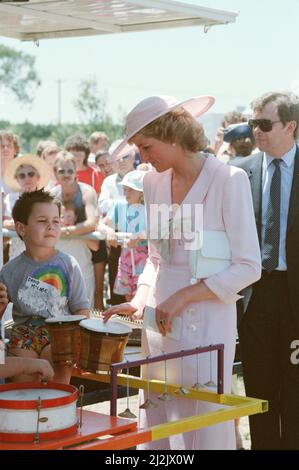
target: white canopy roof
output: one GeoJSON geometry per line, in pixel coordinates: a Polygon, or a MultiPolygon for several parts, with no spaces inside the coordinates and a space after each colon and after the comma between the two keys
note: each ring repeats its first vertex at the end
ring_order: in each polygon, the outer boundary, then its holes
{"type": "Polygon", "coordinates": [[[6,1],[0,0],[0,35],[23,40],[34,40],[38,39],[95,35],[176,27],[183,26],[210,26],[230,23],[236,21],[237,13],[213,9],[171,0],[38,0],[6,1]]]}

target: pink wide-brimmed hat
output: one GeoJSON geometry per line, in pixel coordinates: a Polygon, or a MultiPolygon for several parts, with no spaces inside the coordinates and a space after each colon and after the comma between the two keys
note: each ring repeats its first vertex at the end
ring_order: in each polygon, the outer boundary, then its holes
{"type": "Polygon", "coordinates": [[[108,151],[109,155],[107,159],[108,163],[113,163],[119,160],[128,155],[135,155],[137,148],[135,145],[131,145],[126,142],[125,145],[119,145],[123,143],[123,139],[118,139],[111,144],[108,151]],[[119,149],[116,153],[116,151],[119,147],[119,149]]]}
{"type": "Polygon", "coordinates": [[[215,100],[213,96],[206,96],[194,97],[184,101],[179,101],[173,97],[169,96],[151,96],[139,102],[129,113],[126,120],[125,137],[112,153],[111,157],[115,159],[125,146],[128,145],[128,141],[138,132],[150,123],[178,107],[182,107],[194,117],[196,118],[203,114],[214,104],[215,100]]]}

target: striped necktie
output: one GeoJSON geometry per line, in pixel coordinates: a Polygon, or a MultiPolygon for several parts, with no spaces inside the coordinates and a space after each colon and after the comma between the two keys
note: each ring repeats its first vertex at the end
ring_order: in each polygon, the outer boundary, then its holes
{"type": "Polygon", "coordinates": [[[278,266],[279,258],[280,228],[280,217],[281,195],[281,171],[280,167],[281,159],[272,159],[274,160],[270,163],[275,165],[275,170],[273,174],[270,189],[270,195],[266,215],[266,222],[264,243],[262,255],[262,265],[265,270],[270,273],[278,266]]]}

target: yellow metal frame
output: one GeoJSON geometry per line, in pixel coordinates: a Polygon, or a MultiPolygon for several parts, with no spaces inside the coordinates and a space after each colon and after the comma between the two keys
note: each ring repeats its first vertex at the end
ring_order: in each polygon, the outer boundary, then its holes
{"type": "MultiPolygon", "coordinates": [[[[161,424],[150,428],[152,436],[152,441],[157,440],[173,435],[191,431],[223,422],[246,416],[267,412],[269,403],[265,400],[228,394],[218,394],[215,392],[204,389],[197,390],[183,386],[190,392],[184,396],[179,396],[182,398],[203,401],[226,406],[226,408],[221,407],[214,411],[199,415],[192,416],[168,423],[161,424]]],[[[117,383],[126,387],[128,379],[130,388],[141,389],[147,390],[148,386],[148,381],[135,376],[120,374],[119,373],[117,383]]],[[[110,375],[106,373],[96,373],[82,372],[74,367],[72,376],[106,383],[110,383],[110,375]]],[[[153,393],[163,393],[165,390],[165,382],[156,380],[149,380],[149,390],[153,393]]],[[[167,384],[167,390],[169,394],[176,396],[175,391],[181,386],[174,384],[167,384]]]]}

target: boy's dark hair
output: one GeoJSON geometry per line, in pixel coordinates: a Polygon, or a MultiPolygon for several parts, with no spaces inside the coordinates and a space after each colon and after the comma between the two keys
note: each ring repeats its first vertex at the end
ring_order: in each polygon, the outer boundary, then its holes
{"type": "Polygon", "coordinates": [[[32,211],[34,204],[41,203],[53,203],[57,205],[60,217],[61,209],[61,205],[59,201],[53,196],[48,192],[42,189],[36,191],[23,193],[17,200],[13,208],[12,212],[12,216],[15,223],[20,222],[27,225],[29,217],[32,211]]]}
{"type": "Polygon", "coordinates": [[[68,152],[77,151],[81,151],[85,153],[85,157],[83,163],[85,165],[87,165],[88,158],[90,151],[89,143],[88,142],[85,136],[81,134],[75,134],[71,136],[66,140],[64,147],[68,152]]]}

